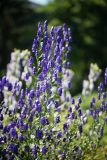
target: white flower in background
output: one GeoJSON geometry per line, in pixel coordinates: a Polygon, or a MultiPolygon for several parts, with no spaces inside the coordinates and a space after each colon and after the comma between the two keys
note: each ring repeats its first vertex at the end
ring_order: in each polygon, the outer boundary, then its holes
{"type": "Polygon", "coordinates": [[[97,80],[99,77],[101,73],[101,69],[99,68],[97,64],[95,64],[91,63],[90,65],[90,69],[88,77],[88,80],[84,80],[83,82],[83,86],[82,95],[89,95],[91,92],[92,94],[92,92],[94,89],[94,82],[97,81],[97,80]]]}
{"type": "Polygon", "coordinates": [[[94,83],[92,82],[94,81],[90,82],[89,87],[90,91],[92,92],[94,88],[94,83]]]}
{"type": "Polygon", "coordinates": [[[83,95],[87,95],[89,93],[88,88],[89,90],[89,81],[87,80],[83,80],[83,88],[82,93],[83,95]]]}
{"type": "Polygon", "coordinates": [[[11,53],[11,58],[10,62],[7,66],[7,72],[6,76],[7,76],[10,82],[15,82],[17,80],[21,79],[21,77],[24,71],[26,70],[28,71],[29,70],[27,66],[27,70],[26,68],[27,65],[28,67],[27,63],[28,65],[28,58],[29,60],[30,52],[27,50],[23,50],[21,51],[17,49],[15,49],[14,52],[11,53]]]}
{"type": "MultiPolygon", "coordinates": [[[[17,49],[15,49],[14,52],[11,53],[11,58],[10,62],[7,66],[7,70],[6,77],[8,78],[9,82],[11,82],[14,87],[17,82],[17,87],[18,89],[16,93],[14,94],[18,95],[20,94],[20,90],[22,86],[22,80],[25,80],[25,73],[28,73],[29,72],[29,68],[25,66],[28,66],[28,62],[30,54],[31,53],[27,50],[23,50],[21,51],[17,49]]],[[[5,88],[4,91],[4,96],[5,104],[6,106],[10,106],[10,110],[14,109],[16,107],[17,101],[15,98],[13,99],[12,93],[7,90],[7,88],[5,88]],[[10,98],[11,96],[11,100],[10,98]]],[[[26,82],[26,85],[29,85],[29,82],[31,85],[32,79],[30,75],[29,81],[26,82]]]]}
{"type": "Polygon", "coordinates": [[[63,76],[62,80],[63,78],[62,83],[62,87],[67,89],[69,84],[69,82],[70,84],[74,76],[74,72],[70,69],[64,69],[63,67],[63,76]]]}
{"type": "Polygon", "coordinates": [[[99,77],[101,73],[101,69],[99,68],[97,64],[95,64],[91,63],[90,68],[89,76],[88,77],[89,81],[91,81],[95,82],[99,77]]]}

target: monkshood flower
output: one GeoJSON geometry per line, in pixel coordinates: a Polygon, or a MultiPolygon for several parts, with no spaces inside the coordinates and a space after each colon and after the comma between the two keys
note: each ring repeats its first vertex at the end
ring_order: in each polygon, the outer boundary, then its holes
{"type": "MultiPolygon", "coordinates": [[[[72,85],[71,81],[74,75],[71,69],[71,63],[67,60],[69,60],[69,51],[71,51],[72,34],[70,29],[65,24],[61,26],[56,26],[52,27],[49,32],[48,26],[48,22],[46,20],[43,24],[39,22],[37,33],[34,39],[32,47],[32,53],[27,50],[21,51],[17,50],[12,53],[11,61],[9,64],[9,70],[7,70],[7,75],[0,79],[0,159],[44,159],[42,160],[51,159],[53,160],[58,159],[81,159],[83,155],[87,150],[92,152],[92,144],[95,144],[97,146],[104,133],[104,127],[107,123],[107,118],[103,116],[107,113],[107,101],[106,103],[107,94],[104,88],[107,83],[101,83],[98,87],[98,97],[92,97],[90,104],[90,109],[88,115],[81,107],[83,102],[81,96],[75,99],[71,96],[70,91],[72,85]],[[91,116],[93,124],[87,123],[91,116]],[[86,130],[90,127],[90,132],[86,130]]],[[[89,79],[94,79],[93,82],[98,78],[98,74],[96,73],[94,78],[92,70],[89,79]]],[[[105,74],[105,80],[106,78],[106,72],[105,74]]]]}
{"type": "Polygon", "coordinates": [[[37,155],[37,146],[35,144],[32,149],[33,154],[36,155],[37,155]]]}
{"type": "Polygon", "coordinates": [[[79,124],[78,127],[80,134],[82,134],[82,126],[83,125],[79,124]]]}
{"type": "Polygon", "coordinates": [[[45,154],[46,154],[47,150],[46,146],[43,146],[42,149],[42,153],[45,154]]]}
{"type": "MultiPolygon", "coordinates": [[[[29,134],[25,133],[27,129],[27,131],[32,130],[32,134],[40,141],[45,135],[45,128],[41,129],[42,126],[47,127],[50,123],[52,129],[55,121],[53,118],[53,124],[49,122],[50,118],[48,117],[53,113],[50,113],[57,109],[60,110],[59,105],[61,104],[60,99],[63,91],[62,76],[64,74],[67,67],[71,68],[71,65],[66,58],[70,49],[69,43],[72,41],[70,29],[65,25],[52,27],[51,31],[49,36],[48,28],[48,24],[46,20],[43,26],[40,22],[38,25],[38,30],[32,46],[32,53],[30,53],[26,50],[21,52],[17,50],[12,55],[10,64],[8,66],[9,70],[7,72],[7,80],[5,77],[2,81],[3,85],[3,89],[5,100],[5,104],[8,109],[9,110],[5,113],[10,115],[16,119],[16,124],[9,124],[9,134],[8,136],[10,141],[16,138],[20,142],[24,142],[29,140],[29,134]],[[52,90],[53,86],[57,87],[57,95],[52,90]],[[47,102],[52,105],[50,109],[48,113],[47,107],[47,102]],[[34,128],[35,120],[39,128],[34,128]],[[8,85],[8,81],[12,81],[12,84],[8,85]],[[16,73],[13,72],[16,67],[16,73]],[[54,103],[55,107],[52,107],[54,103]],[[49,95],[50,97],[50,103],[49,100],[49,95]],[[8,92],[7,90],[6,86],[8,88],[8,92]],[[53,98],[57,96],[57,98],[53,98]],[[47,116],[44,115],[47,114],[47,116]]],[[[44,155],[46,154],[47,148],[45,144],[41,150],[44,155]]],[[[71,85],[70,82],[71,78],[70,77],[67,83],[67,88],[69,89],[71,85]]],[[[56,117],[56,124],[59,124],[60,120],[60,117],[56,117]]],[[[24,151],[25,149],[28,153],[30,150],[26,143],[24,151]]],[[[67,71],[66,76],[71,77],[67,71]]],[[[64,127],[66,129],[66,122],[64,127]]],[[[1,122],[1,128],[3,127],[1,122]]],[[[2,120],[2,115],[1,118],[2,120]]]]}
{"type": "Polygon", "coordinates": [[[106,86],[107,84],[107,67],[105,70],[105,82],[104,80],[106,86]]]}

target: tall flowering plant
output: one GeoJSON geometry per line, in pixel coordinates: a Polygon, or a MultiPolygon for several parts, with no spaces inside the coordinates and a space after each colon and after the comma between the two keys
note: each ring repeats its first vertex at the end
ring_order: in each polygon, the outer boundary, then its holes
{"type": "Polygon", "coordinates": [[[95,150],[99,143],[99,142],[103,135],[104,127],[107,122],[106,114],[107,110],[106,95],[106,91],[103,91],[104,86],[107,86],[107,70],[105,73],[105,84],[101,83],[98,88],[98,97],[96,100],[93,96],[90,108],[89,113],[83,111],[81,107],[82,100],[79,96],[77,100],[71,96],[69,91],[71,87],[71,81],[73,74],[70,70],[71,68],[71,64],[69,61],[69,51],[71,51],[70,43],[72,42],[72,37],[71,30],[65,24],[62,26],[55,26],[50,29],[50,33],[48,30],[48,24],[46,20],[43,24],[39,23],[36,37],[34,39],[32,47],[32,53],[26,50],[21,52],[16,50],[11,59],[9,66],[10,69],[7,70],[7,75],[3,77],[0,81],[0,159],[5,160],[7,159],[12,160],[24,159],[27,160],[43,160],[50,159],[54,160],[73,159],[83,159],[86,152],[94,153],[95,150]],[[92,123],[87,123],[91,116],[92,120],[92,123]]]}

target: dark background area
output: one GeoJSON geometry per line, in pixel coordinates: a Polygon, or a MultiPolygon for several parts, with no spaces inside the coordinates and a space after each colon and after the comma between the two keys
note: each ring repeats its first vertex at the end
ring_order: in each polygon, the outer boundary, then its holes
{"type": "Polygon", "coordinates": [[[31,50],[32,42],[36,32],[37,27],[37,23],[46,19],[49,21],[49,26],[56,25],[60,25],[66,23],[72,30],[73,39],[72,46],[72,51],[70,57],[72,64],[72,69],[75,71],[76,75],[74,86],[75,90],[72,92],[77,93],[81,91],[82,81],[85,77],[86,79],[91,61],[93,63],[97,63],[104,73],[104,70],[107,66],[107,8],[107,0],[54,0],[43,6],[35,3],[32,3],[26,0],[1,0],[0,3],[0,72],[5,71],[7,63],[8,63],[10,58],[10,54],[14,48],[23,49],[27,49],[31,50]]]}

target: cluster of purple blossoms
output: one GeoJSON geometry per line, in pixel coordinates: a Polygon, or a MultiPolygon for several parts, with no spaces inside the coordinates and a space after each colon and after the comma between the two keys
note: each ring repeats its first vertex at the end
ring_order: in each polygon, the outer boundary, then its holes
{"type": "Polygon", "coordinates": [[[105,74],[105,85],[107,85],[107,69],[106,67],[105,74]]]}
{"type": "MultiPolygon", "coordinates": [[[[16,144],[18,153],[22,143],[24,146],[20,154],[19,155],[20,158],[25,150],[26,154],[22,156],[28,156],[27,155],[29,151],[30,157],[35,156],[35,158],[39,156],[39,153],[43,153],[44,157],[48,151],[48,144],[44,142],[46,137],[51,140],[54,126],[53,125],[54,123],[58,124],[60,122],[60,118],[59,114],[56,118],[56,121],[53,117],[53,122],[49,121],[53,111],[57,112],[61,106],[60,98],[62,94],[62,75],[64,71],[64,68],[70,68],[71,64],[65,59],[70,49],[69,43],[72,41],[72,37],[70,29],[65,25],[57,27],[57,26],[51,28],[50,35],[48,31],[48,24],[46,20],[43,25],[40,22],[38,25],[38,31],[32,46],[32,53],[27,55],[27,60],[29,57],[28,63],[28,67],[23,55],[27,54],[27,51],[23,52],[18,59],[18,51],[14,54],[12,54],[12,59],[9,65],[11,71],[7,71],[7,77],[3,77],[0,81],[0,99],[2,99],[1,109],[0,114],[0,141],[3,145],[1,148],[5,148],[7,140],[9,145],[7,145],[5,154],[1,156],[5,159],[8,158],[13,159],[17,156],[16,151],[16,144]],[[4,122],[6,115],[9,123],[5,124],[4,122]],[[56,93],[53,93],[53,89],[54,85],[57,89],[56,93]],[[18,69],[14,76],[13,75],[14,73],[13,68],[16,68],[18,69]],[[30,81],[30,77],[32,77],[32,83],[28,84],[27,82],[30,81]],[[21,65],[25,69],[21,70],[21,65]],[[14,78],[12,83],[9,82],[13,79],[10,78],[14,78]],[[39,144],[42,140],[40,148],[39,144]],[[16,65],[18,62],[18,66],[15,66],[16,65]],[[11,69],[12,65],[14,65],[11,69]]],[[[59,137],[60,133],[56,136],[59,137]]],[[[0,152],[3,152],[3,149],[0,152]]]]}
{"type": "MultiPolygon", "coordinates": [[[[107,112],[106,93],[107,92],[103,92],[104,85],[106,86],[107,75],[106,70],[105,75],[105,83],[100,83],[98,90],[98,99],[92,98],[90,105],[89,115],[82,108],[82,98],[75,99],[67,94],[71,87],[71,82],[72,76],[70,71],[71,67],[71,63],[68,61],[69,57],[69,53],[71,50],[70,44],[72,41],[72,34],[70,29],[65,24],[62,26],[55,26],[51,28],[49,33],[47,20],[44,24],[40,23],[38,25],[38,30],[33,42],[32,49],[32,53],[26,51],[18,58],[16,53],[16,55],[19,68],[19,73],[18,70],[16,78],[13,82],[11,78],[11,74],[13,79],[13,72],[12,67],[10,72],[0,80],[0,160],[31,159],[29,160],[37,159],[53,159],[51,160],[60,159],[70,159],[73,154],[73,159],[77,159],[77,158],[82,156],[82,150],[86,149],[85,143],[89,146],[93,143],[97,144],[99,137],[102,137],[104,132],[104,127],[103,122],[107,125],[107,116],[99,126],[99,121],[102,117],[103,113],[107,112]],[[92,116],[95,123],[90,127],[93,132],[89,133],[84,132],[84,129],[87,124],[89,116],[92,116]],[[96,137],[96,141],[93,142],[93,137],[90,142],[87,135],[92,133],[94,137],[93,131],[99,134],[96,137]],[[101,101],[100,106],[96,107],[96,103],[100,100],[101,101]],[[27,54],[26,61],[24,58],[25,54],[27,54]],[[84,139],[84,144],[81,143],[82,139],[84,139]],[[20,65],[22,66],[23,70],[20,70],[20,65]]],[[[13,55],[12,62],[15,66],[15,60],[13,55]]],[[[9,66],[11,66],[11,62],[9,66]]]]}

